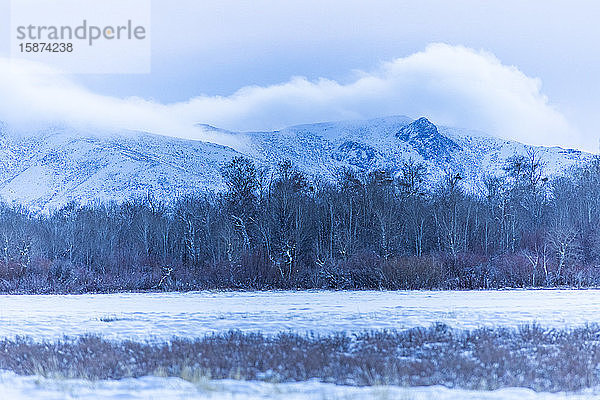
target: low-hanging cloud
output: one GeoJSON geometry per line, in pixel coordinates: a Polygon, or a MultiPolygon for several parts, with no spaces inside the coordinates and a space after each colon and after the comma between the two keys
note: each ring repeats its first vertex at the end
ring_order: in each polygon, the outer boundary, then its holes
{"type": "Polygon", "coordinates": [[[533,144],[591,147],[591,143],[584,143],[562,114],[551,105],[541,90],[541,80],[527,76],[515,67],[503,65],[492,53],[446,44],[431,44],[423,51],[382,64],[372,72],[357,71],[354,79],[346,84],[323,78],[313,81],[298,76],[285,83],[265,87],[255,86],[244,87],[230,96],[198,96],[186,102],[163,104],[138,98],[123,99],[95,94],[71,81],[67,77],[30,63],[0,62],[0,119],[21,126],[58,122],[114,130],[139,130],[186,138],[204,140],[233,146],[239,138],[207,131],[194,125],[201,123],[231,130],[272,130],[295,124],[332,120],[366,118],[399,114],[415,117],[426,116],[438,124],[481,130],[497,136],[533,144]]]}

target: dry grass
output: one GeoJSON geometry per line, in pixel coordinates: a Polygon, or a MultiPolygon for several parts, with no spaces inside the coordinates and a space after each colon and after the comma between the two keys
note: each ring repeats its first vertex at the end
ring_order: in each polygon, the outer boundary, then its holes
{"type": "Polygon", "coordinates": [[[399,332],[375,331],[352,336],[336,335],[325,337],[282,334],[274,337],[236,332],[214,335],[194,340],[174,339],[169,343],[156,344],[130,342],[113,342],[92,336],[42,343],[23,338],[0,341],[0,368],[27,375],[36,374],[54,378],[115,379],[148,375],[175,376],[200,384],[211,379],[233,378],[274,382],[302,381],[313,378],[326,382],[348,385],[436,385],[487,390],[505,387],[526,387],[541,391],[570,391],[600,385],[600,325],[568,330],[547,329],[534,325],[513,329],[482,329],[461,332],[439,324],[428,328],[417,328],[399,332]]]}

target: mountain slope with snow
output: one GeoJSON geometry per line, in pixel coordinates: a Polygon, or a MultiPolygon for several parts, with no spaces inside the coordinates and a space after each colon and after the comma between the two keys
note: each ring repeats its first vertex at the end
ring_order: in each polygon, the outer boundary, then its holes
{"type": "Polygon", "coordinates": [[[51,130],[40,135],[25,137],[3,136],[0,146],[0,195],[6,202],[23,204],[36,210],[58,208],[72,201],[87,203],[94,201],[118,201],[146,196],[150,193],[159,198],[169,198],[191,192],[207,189],[218,189],[222,186],[218,167],[239,153],[230,148],[203,142],[183,140],[148,134],[131,134],[127,136],[104,135],[67,130],[51,130]]]}
{"type": "MultiPolygon", "coordinates": [[[[340,168],[367,170],[379,168],[398,170],[404,160],[412,159],[428,166],[430,181],[434,182],[448,170],[460,172],[469,190],[479,191],[484,174],[500,174],[507,158],[515,154],[525,154],[530,146],[455,128],[438,127],[423,117],[414,121],[406,117],[396,116],[368,120],[330,122],[295,126],[273,132],[228,132],[242,144],[238,150],[210,143],[135,132],[116,134],[60,128],[52,128],[22,136],[11,134],[5,125],[0,125],[0,195],[6,202],[22,204],[35,210],[57,209],[71,201],[86,203],[94,201],[118,201],[145,196],[149,193],[158,198],[169,199],[188,193],[223,188],[220,167],[234,156],[244,155],[261,165],[273,166],[287,158],[311,176],[334,179],[340,168]]],[[[547,175],[561,174],[575,164],[589,160],[592,155],[575,150],[539,147],[538,152],[545,163],[547,175]]],[[[206,131],[214,130],[222,134],[228,131],[202,125],[206,131]]]]}
{"type": "MultiPolygon", "coordinates": [[[[515,154],[526,155],[531,146],[490,136],[480,132],[448,127],[436,126],[424,117],[414,121],[406,117],[396,116],[363,121],[348,121],[296,126],[275,132],[258,132],[249,134],[259,150],[258,157],[267,160],[288,158],[310,174],[333,178],[341,166],[363,170],[382,168],[398,171],[403,161],[410,159],[425,164],[428,169],[430,182],[436,182],[448,171],[460,173],[468,190],[479,192],[482,188],[482,180],[486,174],[501,175],[507,159],[515,154]]],[[[581,151],[554,147],[534,147],[545,166],[545,173],[550,176],[562,174],[575,165],[589,161],[593,155],[581,151]]]]}

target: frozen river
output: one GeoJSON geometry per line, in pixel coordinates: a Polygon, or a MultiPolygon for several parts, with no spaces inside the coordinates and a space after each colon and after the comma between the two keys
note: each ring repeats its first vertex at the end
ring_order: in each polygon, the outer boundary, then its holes
{"type": "Polygon", "coordinates": [[[513,326],[534,321],[542,325],[558,327],[580,325],[590,322],[600,322],[600,290],[507,290],[503,291],[396,291],[392,292],[364,291],[335,292],[325,291],[296,292],[292,291],[260,292],[205,292],[183,293],[44,296],[0,296],[0,336],[28,335],[37,338],[53,338],[91,333],[98,334],[111,339],[166,340],[174,336],[191,337],[233,329],[271,333],[286,331],[327,333],[337,331],[353,332],[374,329],[401,329],[441,322],[460,328],[474,328],[480,326],[513,326]]]}

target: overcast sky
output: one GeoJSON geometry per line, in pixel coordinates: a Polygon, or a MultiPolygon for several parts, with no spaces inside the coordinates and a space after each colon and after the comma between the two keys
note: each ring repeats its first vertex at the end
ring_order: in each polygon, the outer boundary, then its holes
{"type": "MultiPolygon", "coordinates": [[[[598,49],[600,5],[593,1],[513,0],[450,1],[350,0],[174,0],[152,0],[152,73],[144,75],[88,75],[66,76],[42,82],[33,70],[25,77],[14,79],[0,61],[0,119],[27,119],[20,108],[39,109],[43,118],[94,120],[100,111],[106,124],[206,140],[210,139],[187,127],[195,121],[238,130],[273,129],[296,123],[402,114],[416,118],[424,114],[435,122],[477,129],[524,142],[598,150],[600,114],[600,53],[598,49]]],[[[0,36],[9,38],[9,1],[0,0],[0,36]]],[[[0,57],[8,57],[8,39],[0,45],[0,57]]]]}

